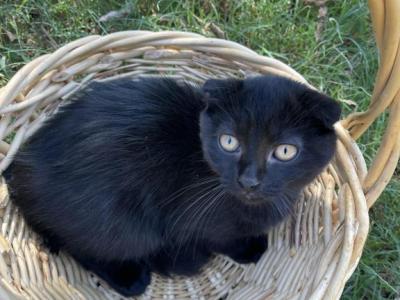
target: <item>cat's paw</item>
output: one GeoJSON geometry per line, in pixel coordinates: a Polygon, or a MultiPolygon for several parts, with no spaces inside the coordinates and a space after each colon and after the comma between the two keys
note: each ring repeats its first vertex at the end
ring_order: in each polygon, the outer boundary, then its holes
{"type": "Polygon", "coordinates": [[[84,267],[94,273],[108,284],[112,288],[120,294],[126,297],[136,296],[142,294],[150,283],[151,281],[151,273],[149,268],[133,261],[117,262],[100,262],[90,259],[85,259],[81,257],[75,257],[82,265],[84,267]]]}
{"type": "Polygon", "coordinates": [[[227,255],[237,262],[241,264],[257,263],[266,250],[268,246],[268,240],[266,235],[261,236],[252,237],[238,241],[233,249],[227,255]]]}
{"type": "Polygon", "coordinates": [[[142,294],[150,283],[151,281],[151,274],[149,270],[145,268],[120,268],[108,278],[107,283],[120,294],[126,297],[136,296],[142,294]]]}

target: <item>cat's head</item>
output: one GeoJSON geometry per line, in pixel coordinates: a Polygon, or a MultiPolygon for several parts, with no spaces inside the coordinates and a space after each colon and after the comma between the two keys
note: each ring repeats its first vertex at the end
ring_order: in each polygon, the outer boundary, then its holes
{"type": "Polygon", "coordinates": [[[274,76],[260,76],[242,80],[208,80],[203,87],[206,108],[200,115],[200,134],[204,156],[210,166],[218,175],[226,191],[248,205],[255,205],[271,202],[278,202],[289,197],[295,198],[304,186],[309,183],[323,170],[334,154],[336,142],[336,138],[333,126],[340,116],[340,105],[329,97],[302,84],[285,78],[274,76]]]}

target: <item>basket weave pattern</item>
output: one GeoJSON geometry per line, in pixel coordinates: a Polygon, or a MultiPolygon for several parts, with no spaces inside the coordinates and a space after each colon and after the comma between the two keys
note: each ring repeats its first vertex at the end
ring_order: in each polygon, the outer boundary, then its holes
{"type": "MultiPolygon", "coordinates": [[[[359,261],[369,228],[368,208],[374,203],[392,176],[400,154],[400,141],[398,134],[400,127],[400,21],[396,17],[396,12],[400,11],[400,1],[370,1],[374,27],[378,46],[381,50],[381,63],[370,107],[366,112],[354,113],[335,126],[338,137],[337,152],[332,162],[324,172],[304,190],[294,215],[269,233],[270,247],[256,265],[240,265],[226,257],[219,256],[212,260],[197,277],[186,278],[182,277],[166,278],[153,274],[152,283],[139,299],[337,299],[359,261]],[[355,141],[387,107],[390,111],[388,126],[382,140],[382,144],[369,170],[355,141]]],[[[45,120],[76,91],[92,80],[107,80],[122,76],[137,77],[161,75],[198,83],[211,78],[240,77],[271,73],[289,77],[305,83],[305,79],[291,68],[275,59],[263,57],[238,44],[223,40],[206,38],[198,34],[179,32],[162,32],[126,31],[103,36],[89,36],[68,44],[53,53],[39,57],[22,68],[0,91],[0,171],[5,170],[23,142],[33,135],[45,120]]],[[[7,187],[2,179],[0,186],[0,299],[120,299],[119,295],[93,275],[83,269],[66,254],[54,255],[49,253],[38,236],[26,225],[17,208],[8,197],[7,187]]]]}

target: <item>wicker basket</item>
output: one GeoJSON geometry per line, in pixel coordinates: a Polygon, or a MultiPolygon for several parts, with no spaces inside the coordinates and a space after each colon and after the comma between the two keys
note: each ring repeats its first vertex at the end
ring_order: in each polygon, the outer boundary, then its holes
{"type": "MultiPolygon", "coordinates": [[[[270,232],[269,237],[270,247],[256,265],[240,265],[225,257],[217,257],[207,265],[199,276],[192,278],[164,278],[154,274],[151,285],[140,299],[337,299],[341,294],[345,283],[356,268],[367,236],[369,225],[368,208],[372,206],[391,178],[400,155],[400,46],[400,20],[397,15],[400,10],[400,0],[378,1],[371,0],[370,5],[377,43],[380,50],[381,62],[370,107],[366,112],[354,113],[335,126],[339,139],[335,158],[326,170],[304,191],[294,216],[270,232]],[[355,141],[386,108],[390,111],[388,124],[379,150],[369,170],[355,141]]],[[[305,82],[304,78],[286,65],[274,59],[263,57],[244,47],[229,41],[207,38],[193,33],[128,31],[102,36],[90,36],[70,43],[53,53],[39,57],[22,68],[0,91],[0,170],[6,169],[20,145],[35,132],[50,114],[75,91],[91,80],[98,79],[105,80],[121,76],[148,76],[160,74],[200,83],[209,78],[242,77],[254,74],[271,73],[280,74],[305,82]]],[[[0,299],[117,299],[121,297],[97,278],[83,269],[66,254],[52,255],[43,246],[41,240],[27,227],[18,210],[9,199],[3,179],[0,184],[0,218],[1,222],[0,243],[0,299]]]]}

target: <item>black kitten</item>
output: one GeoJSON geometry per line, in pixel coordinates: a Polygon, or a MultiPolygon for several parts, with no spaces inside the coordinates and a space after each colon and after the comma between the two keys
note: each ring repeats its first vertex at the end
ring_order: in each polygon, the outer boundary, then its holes
{"type": "Polygon", "coordinates": [[[128,296],[142,293],[151,280],[151,270],[163,274],[195,274],[213,253],[222,253],[241,263],[256,262],[267,247],[265,231],[289,215],[300,192],[326,165],[334,154],[336,137],[333,128],[340,115],[339,105],[326,96],[294,81],[274,76],[262,76],[243,80],[209,80],[201,89],[166,79],[119,80],[93,83],[57,114],[20,150],[6,175],[13,198],[28,222],[42,236],[53,251],[64,249],[84,266],[99,275],[121,294],[128,296]]]}

